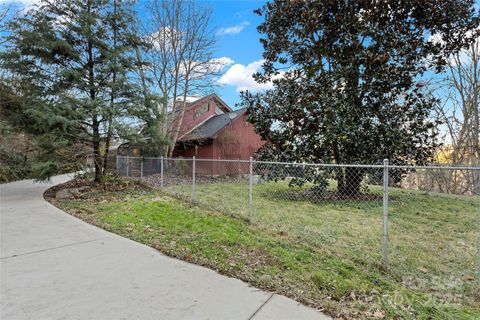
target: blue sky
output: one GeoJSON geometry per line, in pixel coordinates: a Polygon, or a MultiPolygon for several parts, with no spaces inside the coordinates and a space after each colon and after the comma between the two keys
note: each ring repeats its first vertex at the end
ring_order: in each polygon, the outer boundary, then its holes
{"type": "MultiPolygon", "coordinates": [[[[215,92],[229,105],[233,108],[239,101],[239,91],[247,89],[254,91],[258,89],[269,88],[270,85],[255,83],[251,75],[260,69],[262,56],[263,48],[259,41],[260,36],[255,28],[262,22],[262,17],[253,13],[254,10],[261,7],[267,1],[245,0],[197,0],[199,4],[208,6],[213,9],[212,16],[211,27],[216,30],[217,40],[217,45],[214,56],[216,58],[228,58],[231,63],[223,68],[220,80],[221,85],[215,88],[215,92]]],[[[17,9],[30,5],[39,0],[0,0],[0,5],[5,4],[14,4],[14,8],[17,9]]],[[[140,8],[143,1],[139,0],[140,8]]]]}
{"type": "Polygon", "coordinates": [[[229,0],[218,1],[203,1],[201,2],[213,8],[213,19],[212,24],[217,30],[218,44],[216,57],[227,57],[233,60],[233,64],[224,68],[225,74],[219,79],[224,84],[216,90],[223,100],[232,107],[239,101],[239,90],[260,88],[266,86],[256,85],[251,77],[252,72],[259,69],[261,63],[263,48],[259,41],[260,36],[255,28],[261,23],[263,18],[253,13],[253,10],[262,6],[267,1],[261,1],[245,0],[241,1],[229,0]]]}
{"type": "MultiPolygon", "coordinates": [[[[221,86],[215,90],[222,98],[228,104],[232,107],[239,102],[239,91],[246,89],[253,90],[271,87],[269,85],[265,85],[256,84],[250,75],[261,68],[261,63],[263,48],[259,41],[260,35],[255,28],[262,22],[263,18],[253,13],[254,10],[261,7],[267,1],[241,0],[204,0],[199,2],[207,5],[213,7],[213,16],[212,27],[217,28],[218,46],[215,57],[227,57],[233,60],[233,64],[225,68],[223,76],[220,78],[221,86]]],[[[480,6],[480,0],[475,0],[475,7],[477,11],[480,6]]]]}
{"type": "MultiPolygon", "coordinates": [[[[239,91],[247,89],[253,91],[271,87],[271,84],[258,84],[252,79],[252,74],[261,69],[263,48],[259,41],[260,35],[255,28],[262,22],[263,17],[259,16],[252,11],[263,6],[266,1],[250,0],[197,0],[199,4],[209,6],[213,9],[211,27],[216,30],[217,40],[217,45],[214,56],[216,58],[222,58],[229,61],[229,65],[225,66],[219,79],[220,86],[215,89],[219,96],[233,108],[239,101],[239,91]]],[[[34,3],[39,0],[0,0],[0,4],[11,3],[15,3],[20,7],[34,3]]],[[[480,5],[480,0],[476,0],[475,5],[477,9],[480,5]]],[[[145,0],[139,0],[140,7],[145,0]]]]}

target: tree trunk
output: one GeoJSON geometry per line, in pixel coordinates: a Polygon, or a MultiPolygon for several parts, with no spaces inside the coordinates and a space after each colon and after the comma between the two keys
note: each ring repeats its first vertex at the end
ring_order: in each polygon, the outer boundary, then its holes
{"type": "MultiPolygon", "coordinates": [[[[117,72],[115,67],[112,75],[112,84],[110,100],[110,112],[108,116],[107,123],[107,133],[105,141],[105,146],[103,160],[103,165],[102,178],[106,176],[108,167],[108,160],[110,144],[112,137],[112,128],[113,114],[115,113],[116,85],[117,72]]],[[[117,1],[115,0],[113,2],[113,16],[114,18],[112,28],[113,26],[113,47],[115,55],[117,54],[117,6],[117,1]]],[[[103,190],[106,191],[105,179],[102,179],[103,190]]],[[[113,61],[116,67],[117,61],[116,56],[113,61]]]]}
{"type": "MultiPolygon", "coordinates": [[[[176,74],[174,82],[173,93],[173,97],[171,114],[171,118],[169,122],[168,121],[169,127],[168,132],[171,138],[173,137],[175,128],[175,118],[176,120],[175,114],[176,116],[177,101],[178,79],[178,73],[176,70],[176,74]]],[[[176,146],[172,143],[168,146],[167,147],[166,154],[167,158],[170,154],[171,151],[173,154],[173,148],[176,146]]]]}
{"type": "Polygon", "coordinates": [[[359,168],[351,167],[347,167],[343,170],[339,170],[339,174],[337,177],[338,191],[342,196],[348,197],[357,195],[360,191],[361,182],[363,178],[363,171],[359,168]]]}
{"type": "MultiPolygon", "coordinates": [[[[100,134],[100,125],[99,121],[97,117],[98,115],[95,109],[92,112],[92,135],[93,157],[95,173],[94,181],[97,183],[103,183],[102,158],[100,152],[100,143],[101,139],[100,134]]],[[[88,74],[89,94],[92,102],[96,100],[95,74],[94,69],[95,62],[94,61],[93,44],[93,40],[91,34],[92,29],[90,23],[88,26],[90,32],[87,41],[87,45],[88,63],[87,61],[88,74]]],[[[91,11],[91,1],[87,1],[87,11],[90,15],[91,11]]]]}
{"type": "Polygon", "coordinates": [[[187,106],[187,96],[189,81],[189,72],[187,69],[187,72],[185,82],[185,86],[184,90],[182,108],[180,116],[176,126],[174,129],[172,139],[172,146],[169,150],[168,157],[173,157],[173,153],[175,148],[176,143],[178,139],[180,131],[183,121],[185,113],[187,106]]]}
{"type": "Polygon", "coordinates": [[[109,127],[105,143],[105,149],[103,159],[103,174],[104,176],[107,174],[108,166],[108,161],[110,144],[112,137],[112,132],[111,125],[112,127],[111,121],[113,120],[109,119],[107,124],[109,127]]]}
{"type": "Polygon", "coordinates": [[[94,181],[97,183],[103,183],[102,161],[102,159],[100,151],[100,140],[99,125],[97,120],[95,116],[93,123],[93,134],[92,138],[93,142],[93,152],[95,175],[94,181]]]}

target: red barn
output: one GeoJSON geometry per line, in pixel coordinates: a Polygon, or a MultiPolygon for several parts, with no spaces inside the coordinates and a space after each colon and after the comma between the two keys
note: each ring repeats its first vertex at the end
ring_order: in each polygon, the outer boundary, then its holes
{"type": "MultiPolygon", "coordinates": [[[[178,140],[174,150],[174,157],[186,157],[190,158],[194,156],[200,159],[236,159],[247,160],[266,142],[261,140],[260,136],[255,133],[253,125],[246,121],[246,117],[247,109],[233,110],[215,94],[211,94],[188,104],[185,112],[180,131],[178,140]]],[[[199,171],[207,171],[215,173],[220,173],[221,169],[210,163],[203,165],[199,162],[199,171]]]]}

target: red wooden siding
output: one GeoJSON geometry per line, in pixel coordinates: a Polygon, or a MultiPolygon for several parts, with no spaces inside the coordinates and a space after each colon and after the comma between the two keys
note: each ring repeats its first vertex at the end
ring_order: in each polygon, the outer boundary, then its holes
{"type": "MultiPolygon", "coordinates": [[[[255,133],[253,125],[245,120],[246,114],[244,113],[236,118],[228,125],[218,132],[215,136],[212,145],[213,158],[215,159],[248,160],[259,148],[265,144],[265,141],[261,140],[260,136],[255,133]]],[[[227,174],[232,174],[239,171],[245,174],[248,173],[248,165],[244,164],[238,164],[234,162],[213,162],[210,174],[218,175],[227,174]]]]}
{"type": "MultiPolygon", "coordinates": [[[[205,145],[199,145],[195,147],[190,147],[184,151],[178,152],[174,152],[174,157],[192,158],[194,156],[199,159],[213,159],[213,145],[214,144],[210,143],[205,145]]],[[[205,162],[207,161],[198,161],[196,164],[196,172],[199,174],[211,174],[214,172],[213,167],[211,161],[205,162]]]]}
{"type": "MultiPolygon", "coordinates": [[[[176,151],[174,157],[181,157],[190,158],[194,156],[199,159],[215,159],[248,160],[265,142],[255,133],[253,125],[245,121],[246,114],[244,113],[236,118],[229,124],[218,132],[213,138],[211,143],[204,145],[199,145],[195,147],[191,147],[183,151],[176,151]]],[[[196,172],[199,174],[214,175],[233,174],[241,170],[244,174],[248,173],[248,165],[243,164],[208,161],[196,161],[196,172]]]]}
{"type": "MultiPolygon", "coordinates": [[[[224,127],[202,145],[191,146],[184,150],[181,149],[182,144],[177,145],[173,155],[175,157],[192,158],[194,155],[198,160],[196,163],[196,172],[200,175],[220,175],[229,174],[248,173],[248,164],[243,164],[235,162],[230,163],[210,161],[201,161],[200,159],[213,159],[248,160],[265,142],[255,133],[253,125],[246,121],[246,112],[243,112],[224,127]]],[[[227,112],[232,110],[225,103],[215,95],[211,95],[190,104],[185,113],[179,136],[180,137],[211,117],[216,115],[215,110],[216,105],[227,112]],[[208,108],[204,106],[208,104],[208,108]]]]}
{"type": "MultiPolygon", "coordinates": [[[[212,116],[216,115],[215,110],[216,105],[225,111],[223,112],[228,112],[232,110],[221,101],[217,99],[215,95],[211,95],[206,97],[192,103],[188,105],[186,110],[184,116],[180,129],[179,137],[186,133],[192,129],[212,116]],[[204,112],[200,112],[204,105],[208,105],[208,109],[204,112]]],[[[174,119],[174,124],[173,128],[175,128],[179,119],[179,118],[174,119]]],[[[181,104],[183,102],[177,102],[181,104]]]]}
{"type": "Polygon", "coordinates": [[[246,113],[243,113],[226,126],[215,135],[213,143],[213,157],[216,159],[236,159],[247,160],[266,142],[261,140],[260,136],[256,133],[252,124],[246,121],[246,113]]]}

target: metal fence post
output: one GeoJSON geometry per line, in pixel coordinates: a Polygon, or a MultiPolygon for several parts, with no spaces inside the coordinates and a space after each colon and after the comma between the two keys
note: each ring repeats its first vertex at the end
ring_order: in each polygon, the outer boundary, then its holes
{"type": "Polygon", "coordinates": [[[144,159],[142,155],[140,158],[140,177],[143,178],[143,165],[144,159]]]}
{"type": "Polygon", "coordinates": [[[238,157],[237,162],[237,169],[238,179],[242,178],[241,177],[241,169],[240,164],[240,160],[238,157]]]}
{"type": "Polygon", "coordinates": [[[479,290],[480,288],[480,241],[479,239],[477,250],[477,286],[479,290]]]}
{"type": "Polygon", "coordinates": [[[192,161],[193,161],[192,166],[192,200],[196,201],[195,200],[196,198],[195,189],[195,179],[196,173],[195,175],[196,167],[196,161],[195,156],[193,156],[192,161]]]}
{"type": "Polygon", "coordinates": [[[384,158],[383,163],[383,236],[382,247],[383,265],[385,268],[388,267],[388,192],[389,172],[388,170],[389,160],[384,158]]]}
{"type": "Polygon", "coordinates": [[[250,157],[249,162],[249,222],[252,223],[253,217],[253,161],[252,157],[250,157]]]}
{"type": "Polygon", "coordinates": [[[127,154],[126,159],[126,176],[129,177],[129,168],[130,164],[129,161],[129,157],[127,154]]]}
{"type": "Polygon", "coordinates": [[[165,157],[161,156],[160,161],[161,161],[160,166],[160,185],[163,190],[164,184],[164,176],[163,178],[164,174],[164,158],[165,157]]]}

